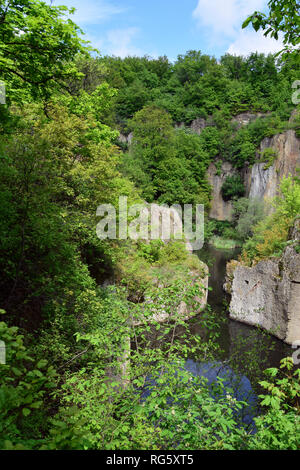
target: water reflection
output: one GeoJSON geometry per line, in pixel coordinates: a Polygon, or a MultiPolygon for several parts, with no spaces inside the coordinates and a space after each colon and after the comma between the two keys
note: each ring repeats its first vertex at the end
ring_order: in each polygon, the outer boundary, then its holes
{"type": "MultiPolygon", "coordinates": [[[[270,367],[278,367],[282,358],[291,355],[291,348],[265,332],[253,327],[229,319],[226,303],[228,299],[223,289],[226,270],[226,263],[231,259],[236,259],[239,253],[239,249],[231,250],[220,250],[210,246],[205,246],[198,254],[199,258],[208,264],[210,272],[208,303],[211,307],[216,323],[219,327],[220,334],[216,341],[218,342],[218,356],[215,361],[202,362],[191,356],[184,367],[195,375],[206,377],[210,383],[220,377],[225,379],[225,384],[232,387],[235,399],[246,401],[249,405],[248,411],[244,418],[247,424],[251,422],[254,416],[259,413],[257,394],[261,391],[258,383],[263,377],[263,371],[270,367]]],[[[203,328],[199,317],[195,317],[189,321],[190,333],[196,335],[203,335],[203,328]]]]}
{"type": "Polygon", "coordinates": [[[204,377],[208,380],[208,384],[211,385],[219,378],[223,379],[223,383],[226,388],[226,394],[231,388],[232,392],[232,397],[238,401],[242,401],[246,402],[248,406],[241,409],[240,418],[243,424],[249,425],[253,424],[253,419],[259,412],[259,405],[257,396],[252,388],[250,380],[247,377],[240,374],[236,374],[226,363],[212,361],[204,363],[198,363],[191,359],[188,359],[185,364],[186,369],[195,376],[204,377]]]}

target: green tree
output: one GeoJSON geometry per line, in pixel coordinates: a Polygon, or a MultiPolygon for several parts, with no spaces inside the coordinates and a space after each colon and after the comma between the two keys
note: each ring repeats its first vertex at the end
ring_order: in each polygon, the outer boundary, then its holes
{"type": "Polygon", "coordinates": [[[65,19],[65,14],[73,11],[61,6],[55,7],[39,0],[0,0],[0,77],[6,83],[8,100],[21,100],[27,90],[35,97],[48,98],[54,89],[61,88],[66,78],[76,74],[76,65],[72,62],[75,55],[79,52],[83,53],[85,49],[78,35],[80,29],[69,19],[65,19]]]}
{"type": "Polygon", "coordinates": [[[170,158],[176,154],[175,143],[175,135],[170,115],[165,111],[155,106],[149,106],[136,113],[130,124],[133,134],[133,139],[124,170],[132,179],[138,183],[144,182],[145,186],[141,188],[145,197],[147,197],[148,201],[152,202],[156,195],[157,189],[154,184],[154,180],[158,165],[167,158],[170,158]],[[135,172],[139,178],[139,182],[135,179],[135,172]]]}
{"type": "Polygon", "coordinates": [[[270,13],[266,14],[256,11],[244,21],[243,28],[246,28],[251,22],[254,28],[257,32],[260,28],[265,31],[264,35],[267,36],[269,35],[277,40],[281,32],[283,35],[283,42],[285,46],[282,52],[291,52],[292,50],[296,55],[299,51],[298,45],[300,42],[300,8],[298,0],[271,0],[268,2],[269,12],[270,13]],[[297,48],[293,51],[292,47],[297,48]]]}
{"type": "Polygon", "coordinates": [[[245,191],[245,187],[244,186],[243,181],[240,175],[235,175],[231,176],[228,176],[222,186],[222,193],[223,199],[227,201],[228,200],[241,197],[244,196],[245,191]]]}

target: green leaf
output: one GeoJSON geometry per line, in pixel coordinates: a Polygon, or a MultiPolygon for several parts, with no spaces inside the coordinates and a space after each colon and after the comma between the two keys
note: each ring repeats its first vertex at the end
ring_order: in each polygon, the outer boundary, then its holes
{"type": "Polygon", "coordinates": [[[22,411],[23,414],[26,418],[31,412],[31,410],[27,408],[23,408],[22,411]]]}
{"type": "Polygon", "coordinates": [[[244,29],[248,26],[252,19],[252,16],[249,17],[244,21],[242,25],[242,29],[244,29]]]}

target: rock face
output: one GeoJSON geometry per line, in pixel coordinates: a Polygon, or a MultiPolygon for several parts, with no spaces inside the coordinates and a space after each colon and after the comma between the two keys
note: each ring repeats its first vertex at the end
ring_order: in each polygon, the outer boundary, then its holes
{"type": "Polygon", "coordinates": [[[215,163],[211,163],[208,169],[208,180],[212,187],[212,198],[211,207],[209,215],[212,218],[218,220],[232,220],[232,205],[231,201],[224,201],[222,195],[221,189],[227,177],[232,175],[235,173],[231,163],[219,161],[220,168],[219,172],[215,163]]]}
{"type": "Polygon", "coordinates": [[[175,124],[175,129],[180,129],[189,128],[194,132],[199,135],[200,135],[203,129],[207,127],[207,123],[205,119],[203,118],[196,118],[196,119],[192,121],[190,125],[187,125],[183,122],[182,122],[175,124]]]}
{"type": "MultiPolygon", "coordinates": [[[[172,239],[179,240],[184,240],[187,251],[191,253],[200,249],[201,249],[204,243],[204,230],[201,232],[200,228],[195,232],[189,234],[185,232],[184,226],[183,222],[185,218],[184,212],[179,209],[176,205],[170,207],[166,205],[159,205],[155,203],[148,204],[147,202],[144,202],[144,206],[141,210],[139,219],[141,223],[136,225],[140,228],[136,232],[136,236],[131,230],[131,236],[137,239],[143,239],[147,243],[149,239],[156,240],[160,239],[162,242],[167,243],[172,239]]],[[[204,214],[203,212],[202,226],[203,228],[204,214]]]]}
{"type": "Polygon", "coordinates": [[[132,131],[129,135],[125,135],[121,133],[120,132],[119,139],[119,140],[121,143],[131,145],[133,136],[133,135],[132,131]]]}
{"type": "Polygon", "coordinates": [[[245,173],[246,196],[250,198],[271,199],[275,197],[278,192],[279,185],[283,177],[296,174],[296,168],[300,166],[300,141],[296,136],[295,131],[291,130],[284,133],[276,135],[271,138],[266,138],[261,142],[260,151],[261,152],[268,148],[274,149],[277,155],[273,165],[269,166],[266,162],[262,163],[257,163],[245,173]]]}
{"type": "MultiPolygon", "coordinates": [[[[251,199],[255,198],[268,201],[272,200],[278,193],[281,180],[291,174],[292,176],[296,175],[296,168],[300,168],[300,139],[297,138],[294,130],[289,130],[281,134],[278,134],[270,138],[265,138],[261,143],[257,158],[258,161],[261,154],[267,149],[273,149],[276,156],[273,163],[263,162],[257,163],[242,172],[242,177],[244,181],[246,192],[245,196],[251,199]]],[[[233,175],[235,171],[230,163],[226,162],[222,164],[219,175],[214,164],[211,164],[208,169],[208,179],[213,188],[212,203],[209,216],[218,220],[232,220],[232,205],[230,201],[227,202],[222,199],[221,189],[226,177],[233,175]]],[[[245,126],[259,117],[266,116],[263,114],[256,114],[244,113],[235,117],[232,121],[237,123],[239,127],[245,126]]],[[[270,213],[273,209],[272,206],[269,206],[270,213]]],[[[291,122],[294,116],[292,114],[291,122]]]]}
{"type": "Polygon", "coordinates": [[[200,135],[203,129],[207,127],[207,124],[205,119],[201,118],[196,118],[198,119],[193,120],[190,126],[191,130],[200,135]]]}
{"type": "MultiPolygon", "coordinates": [[[[292,239],[291,243],[285,250],[281,258],[274,258],[262,261],[252,268],[238,264],[233,274],[233,279],[230,290],[231,294],[230,313],[230,318],[251,325],[259,326],[270,332],[280,339],[289,344],[300,340],[300,256],[295,249],[300,239],[300,221],[299,218],[291,235],[292,239]]],[[[226,287],[228,292],[228,281],[226,287]]]]}
{"type": "Polygon", "coordinates": [[[267,116],[267,114],[259,113],[254,113],[256,114],[250,113],[241,113],[233,118],[231,122],[236,123],[237,123],[237,127],[240,128],[247,125],[251,122],[255,121],[258,118],[267,116]]]}

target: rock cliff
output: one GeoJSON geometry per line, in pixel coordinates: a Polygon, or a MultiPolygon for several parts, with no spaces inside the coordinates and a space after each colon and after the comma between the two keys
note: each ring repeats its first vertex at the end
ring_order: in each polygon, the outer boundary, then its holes
{"type": "MultiPolygon", "coordinates": [[[[245,196],[251,198],[263,199],[269,201],[277,195],[282,178],[290,174],[294,176],[296,173],[296,169],[300,167],[300,139],[296,137],[295,130],[289,130],[285,132],[263,140],[257,153],[257,159],[258,161],[268,148],[274,152],[274,158],[269,161],[263,161],[256,163],[251,167],[245,168],[242,172],[246,192],[245,196]]],[[[211,204],[210,217],[219,220],[232,220],[232,203],[229,201],[224,201],[222,197],[221,188],[227,176],[231,176],[237,172],[228,161],[221,163],[211,164],[208,169],[208,179],[212,187],[212,200],[211,204]],[[217,171],[216,165],[219,165],[221,170],[217,171]]],[[[235,117],[234,120],[237,123],[238,127],[245,126],[258,117],[264,116],[245,113],[235,117]]],[[[273,207],[270,206],[270,212],[273,207]]]]}
{"type": "Polygon", "coordinates": [[[296,174],[296,168],[300,166],[300,141],[296,136],[295,131],[289,130],[284,133],[276,135],[271,138],[266,138],[261,142],[260,149],[261,155],[268,148],[273,149],[277,157],[271,165],[265,162],[255,164],[245,172],[245,178],[246,193],[247,197],[252,198],[271,199],[275,197],[278,192],[279,185],[283,177],[296,174]]]}
{"type": "Polygon", "coordinates": [[[214,219],[221,220],[232,220],[232,205],[231,201],[224,201],[222,195],[222,187],[227,177],[235,173],[235,172],[231,164],[232,163],[219,161],[215,164],[211,163],[208,169],[208,180],[211,185],[212,189],[212,195],[211,206],[209,216],[214,219]],[[219,167],[217,170],[217,166],[219,167]]]}
{"type": "Polygon", "coordinates": [[[300,255],[296,249],[300,240],[300,219],[298,219],[290,235],[291,241],[280,258],[273,258],[261,261],[253,267],[247,267],[237,262],[234,272],[224,285],[225,290],[231,294],[230,313],[230,318],[251,325],[260,326],[282,340],[289,344],[300,340],[300,255]]]}
{"type": "Polygon", "coordinates": [[[242,113],[238,115],[235,116],[231,121],[232,123],[236,123],[237,124],[237,128],[242,128],[240,127],[246,126],[250,123],[254,121],[258,118],[263,117],[265,117],[269,114],[257,113],[249,113],[245,112],[247,113],[242,113]]]}

